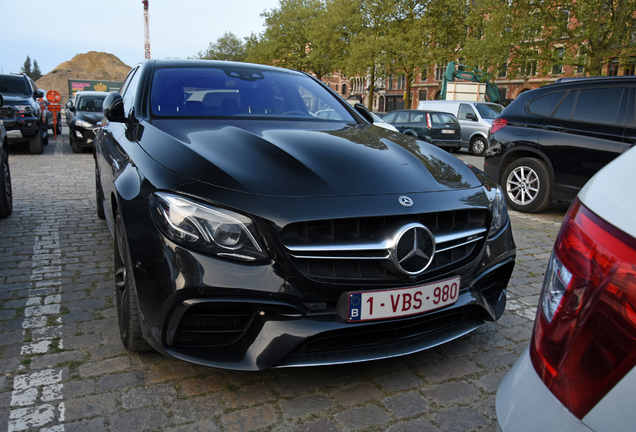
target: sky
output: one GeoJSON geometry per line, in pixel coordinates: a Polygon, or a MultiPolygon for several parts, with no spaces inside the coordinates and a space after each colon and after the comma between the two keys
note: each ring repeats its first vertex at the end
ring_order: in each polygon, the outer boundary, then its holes
{"type": "MultiPolygon", "coordinates": [[[[113,54],[128,66],[133,66],[144,59],[144,20],[142,0],[30,0],[28,4],[20,1],[0,0],[0,73],[19,73],[27,57],[36,61],[43,75],[52,71],[61,64],[72,59],[75,55],[95,51],[113,54]]],[[[149,22],[151,46],[151,58],[157,59],[193,57],[225,33],[231,32],[241,39],[253,33],[258,34],[264,31],[264,20],[260,14],[278,7],[278,0],[149,0],[149,22]]]]}

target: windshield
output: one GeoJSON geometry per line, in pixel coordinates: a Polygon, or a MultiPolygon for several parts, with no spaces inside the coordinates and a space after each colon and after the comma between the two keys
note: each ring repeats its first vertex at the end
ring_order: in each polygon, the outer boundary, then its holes
{"type": "Polygon", "coordinates": [[[474,105],[476,106],[480,114],[483,119],[493,119],[497,117],[503,111],[504,107],[497,104],[492,104],[478,103],[474,105]]]}
{"type": "Polygon", "coordinates": [[[83,96],[78,100],[77,105],[77,111],[94,112],[101,112],[104,99],[108,95],[104,94],[105,95],[87,96],[83,96]]]}
{"type": "Polygon", "coordinates": [[[299,118],[320,121],[340,121],[351,122],[355,121],[351,115],[331,93],[310,77],[282,71],[263,70],[256,68],[221,66],[201,68],[169,68],[155,70],[151,92],[151,107],[153,115],[159,117],[229,117],[227,116],[278,118],[299,118]]]}
{"type": "Polygon", "coordinates": [[[0,94],[7,94],[20,95],[31,96],[31,89],[27,81],[24,77],[20,76],[0,76],[0,94]]]}

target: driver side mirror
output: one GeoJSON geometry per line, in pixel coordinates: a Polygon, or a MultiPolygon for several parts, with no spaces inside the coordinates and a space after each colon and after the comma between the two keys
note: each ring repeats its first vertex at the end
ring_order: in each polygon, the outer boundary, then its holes
{"type": "Polygon", "coordinates": [[[374,121],[373,117],[369,111],[364,105],[360,103],[356,103],[353,108],[366,120],[373,125],[374,121]]]}
{"type": "Polygon", "coordinates": [[[102,108],[102,111],[106,119],[111,122],[115,122],[124,123],[127,121],[124,113],[124,109],[123,98],[119,93],[115,92],[111,92],[104,100],[102,108]]]}
{"type": "Polygon", "coordinates": [[[475,114],[473,113],[467,113],[466,116],[466,118],[473,121],[477,121],[478,120],[475,114]]]}

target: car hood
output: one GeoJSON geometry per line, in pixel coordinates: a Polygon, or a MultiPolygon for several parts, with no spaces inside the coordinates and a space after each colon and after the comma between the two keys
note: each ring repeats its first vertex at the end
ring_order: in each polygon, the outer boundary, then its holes
{"type": "Polygon", "coordinates": [[[74,116],[74,120],[83,120],[95,125],[103,119],[104,119],[104,117],[103,113],[99,112],[91,112],[77,111],[74,116]]]}
{"type": "Polygon", "coordinates": [[[6,105],[27,105],[32,104],[34,103],[34,99],[33,99],[27,95],[3,95],[4,103],[6,105]]]}
{"type": "Polygon", "coordinates": [[[365,126],[295,121],[262,121],[160,120],[141,124],[136,132],[140,144],[149,155],[166,168],[193,180],[244,193],[275,196],[327,196],[392,194],[441,191],[463,189],[480,186],[481,182],[463,162],[439,148],[403,135],[370,125],[365,126]]]}

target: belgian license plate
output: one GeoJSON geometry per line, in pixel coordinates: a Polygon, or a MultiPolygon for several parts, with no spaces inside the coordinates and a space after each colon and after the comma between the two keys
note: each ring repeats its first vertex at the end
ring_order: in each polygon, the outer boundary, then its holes
{"type": "Polygon", "coordinates": [[[429,284],[410,288],[376,291],[352,292],[348,294],[349,305],[348,310],[348,321],[353,322],[375,320],[419,314],[437,309],[456,303],[458,299],[461,277],[457,277],[429,284]]]}
{"type": "Polygon", "coordinates": [[[454,134],[455,132],[454,130],[448,129],[444,129],[440,132],[442,132],[442,134],[454,134]]]}

